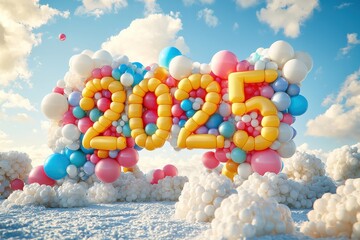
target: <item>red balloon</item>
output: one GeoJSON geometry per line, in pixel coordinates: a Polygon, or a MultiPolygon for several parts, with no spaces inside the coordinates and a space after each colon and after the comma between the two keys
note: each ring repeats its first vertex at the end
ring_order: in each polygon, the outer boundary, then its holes
{"type": "Polygon", "coordinates": [[[156,121],[158,117],[157,112],[154,110],[148,110],[144,111],[143,115],[142,119],[143,118],[144,125],[146,125],[150,123],[152,123],[156,124],[156,121]]]}
{"type": "Polygon", "coordinates": [[[145,96],[144,97],[143,105],[148,109],[153,110],[157,110],[158,105],[157,104],[156,99],[156,95],[152,92],[147,92],[145,96]]]}
{"type": "Polygon", "coordinates": [[[48,177],[45,173],[43,165],[41,165],[33,168],[30,173],[28,179],[28,184],[37,183],[41,185],[45,185],[54,186],[56,182],[56,181],[48,177]]]}
{"type": "Polygon", "coordinates": [[[173,177],[178,175],[178,171],[176,167],[174,165],[170,164],[166,165],[163,168],[164,175],[167,176],[173,177]]]}
{"type": "Polygon", "coordinates": [[[228,161],[228,157],[227,159],[226,154],[230,152],[228,149],[227,149],[221,148],[223,149],[216,149],[215,153],[215,157],[219,162],[223,162],[224,163],[228,161]]]}
{"type": "Polygon", "coordinates": [[[251,158],[251,166],[254,172],[256,172],[260,174],[260,175],[264,175],[267,172],[272,172],[277,174],[280,172],[282,164],[281,159],[278,153],[272,149],[268,149],[266,150],[254,152],[251,158]]]}
{"type": "Polygon", "coordinates": [[[139,159],[139,155],[137,151],[133,148],[126,148],[122,150],[118,153],[117,160],[121,166],[129,168],[134,167],[137,163],[139,159]]]}
{"type": "Polygon", "coordinates": [[[153,180],[152,178],[151,184],[158,184],[158,181],[164,178],[165,176],[164,171],[160,169],[156,169],[153,173],[153,180]]]}
{"type": "Polygon", "coordinates": [[[20,179],[15,179],[10,182],[10,186],[13,191],[18,190],[23,190],[24,184],[24,182],[20,179]]]}
{"type": "Polygon", "coordinates": [[[204,153],[202,157],[202,161],[204,165],[207,169],[215,169],[220,163],[218,159],[216,159],[215,154],[215,153],[211,151],[207,151],[209,152],[204,153]]]}
{"type": "Polygon", "coordinates": [[[64,33],[60,33],[62,34],[59,34],[59,40],[62,41],[66,40],[66,35],[64,33]]]}
{"type": "Polygon", "coordinates": [[[106,158],[101,160],[96,164],[95,169],[95,173],[99,180],[103,181],[101,182],[110,183],[115,182],[120,176],[121,168],[118,162],[110,158],[106,158]]]}
{"type": "Polygon", "coordinates": [[[111,101],[107,98],[103,98],[105,97],[101,98],[97,101],[97,103],[96,104],[99,110],[103,112],[104,112],[110,108],[111,101]]]}
{"type": "Polygon", "coordinates": [[[79,119],[78,123],[78,127],[80,131],[81,132],[85,134],[88,129],[93,125],[93,123],[90,119],[89,117],[86,117],[79,119]]]}

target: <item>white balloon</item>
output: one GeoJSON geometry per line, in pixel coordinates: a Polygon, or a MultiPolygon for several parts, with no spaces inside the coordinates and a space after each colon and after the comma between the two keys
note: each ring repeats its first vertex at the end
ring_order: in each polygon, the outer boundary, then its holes
{"type": "Polygon", "coordinates": [[[113,59],[110,53],[105,50],[98,50],[93,54],[92,58],[95,62],[96,67],[101,67],[107,65],[111,65],[113,61],[113,59]]]}
{"type": "Polygon", "coordinates": [[[282,143],[287,142],[291,140],[293,136],[293,129],[288,124],[284,123],[280,123],[279,130],[278,141],[282,143]]]}
{"type": "Polygon", "coordinates": [[[208,64],[202,63],[200,66],[200,73],[203,74],[210,74],[211,70],[211,66],[208,64]]]}
{"type": "Polygon", "coordinates": [[[298,59],[302,61],[306,66],[308,70],[308,72],[310,72],[313,66],[313,62],[312,58],[308,53],[299,51],[295,53],[295,59],[298,59]]]}
{"type": "Polygon", "coordinates": [[[75,178],[77,175],[78,171],[76,166],[72,164],[70,164],[66,169],[66,171],[70,178],[75,178]]]}
{"type": "Polygon", "coordinates": [[[172,77],[178,80],[180,80],[191,75],[192,71],[192,61],[188,58],[184,56],[180,55],[181,56],[177,56],[172,59],[169,65],[169,72],[172,77]]]}
{"type": "Polygon", "coordinates": [[[133,76],[129,73],[125,73],[121,75],[120,80],[123,86],[128,87],[132,85],[134,81],[134,80],[133,76]]]}
{"type": "Polygon", "coordinates": [[[284,41],[280,40],[273,43],[270,47],[268,51],[269,56],[271,60],[276,62],[278,65],[280,69],[285,63],[286,62],[294,57],[294,50],[292,46],[288,43],[284,41]]]}
{"type": "Polygon", "coordinates": [[[63,115],[68,109],[68,105],[67,98],[64,96],[58,93],[50,93],[44,97],[41,103],[41,109],[47,118],[54,120],[60,120],[63,116],[63,115]]]}
{"type": "Polygon", "coordinates": [[[129,62],[129,58],[125,55],[122,55],[120,56],[115,60],[120,64],[118,65],[125,64],[127,65],[129,62]]]}
{"type": "Polygon", "coordinates": [[[219,108],[219,112],[222,117],[227,117],[231,115],[231,107],[228,103],[224,103],[224,102],[220,104],[219,108]]]}
{"type": "Polygon", "coordinates": [[[290,140],[290,141],[283,143],[282,143],[280,147],[277,151],[282,158],[289,158],[293,156],[296,150],[296,146],[293,140],[290,140]]]}
{"type": "Polygon", "coordinates": [[[265,68],[266,69],[270,69],[277,70],[278,68],[278,66],[276,62],[270,61],[271,62],[267,62],[265,68]]]}
{"type": "Polygon", "coordinates": [[[305,79],[306,76],[308,72],[308,68],[307,67],[301,60],[297,59],[292,59],[285,63],[285,64],[283,68],[283,75],[290,84],[298,84],[305,79]]]}
{"type": "Polygon", "coordinates": [[[66,124],[62,129],[62,133],[63,137],[69,140],[74,141],[78,140],[80,136],[81,133],[77,126],[73,124],[66,124]]]}
{"type": "Polygon", "coordinates": [[[238,173],[241,178],[246,179],[253,173],[253,171],[250,164],[248,163],[242,163],[238,166],[237,171],[238,173]]]}
{"type": "Polygon", "coordinates": [[[90,76],[92,71],[94,68],[94,61],[87,55],[83,54],[79,54],[74,56],[70,59],[70,71],[71,71],[82,77],[86,77],[90,76]]]}
{"type": "Polygon", "coordinates": [[[263,70],[265,69],[266,63],[264,61],[260,60],[259,60],[257,61],[256,61],[254,66],[254,70],[263,70]]]}

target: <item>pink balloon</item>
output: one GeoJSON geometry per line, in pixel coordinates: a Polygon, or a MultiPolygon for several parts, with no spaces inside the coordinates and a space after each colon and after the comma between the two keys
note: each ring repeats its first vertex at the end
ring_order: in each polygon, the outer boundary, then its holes
{"type": "Polygon", "coordinates": [[[209,151],[205,153],[204,153],[202,157],[202,161],[204,165],[207,169],[214,169],[220,164],[219,160],[216,159],[215,154],[214,152],[209,151]]]}
{"type": "Polygon", "coordinates": [[[158,106],[156,100],[156,95],[152,92],[147,92],[145,96],[144,97],[143,105],[148,109],[152,110],[156,110],[158,106]]]}
{"type": "Polygon", "coordinates": [[[154,110],[147,110],[143,112],[143,121],[144,125],[146,125],[150,123],[152,123],[156,124],[157,117],[158,119],[157,112],[154,110]]]}
{"type": "Polygon", "coordinates": [[[223,79],[228,79],[228,75],[231,73],[236,71],[238,60],[235,54],[231,52],[226,50],[223,50],[218,52],[212,57],[211,64],[211,69],[214,74],[223,79]]]}
{"type": "Polygon", "coordinates": [[[236,67],[236,71],[247,71],[250,65],[250,64],[247,60],[243,60],[239,62],[238,63],[236,67]]]}
{"type": "Polygon", "coordinates": [[[266,150],[254,152],[251,158],[251,166],[254,172],[256,172],[260,174],[260,175],[264,175],[267,172],[272,172],[277,174],[280,172],[282,164],[281,163],[281,159],[278,153],[272,149],[268,149],[266,150]]]}
{"type": "Polygon", "coordinates": [[[292,124],[294,119],[292,115],[288,113],[284,113],[286,114],[283,114],[283,119],[280,121],[289,125],[290,125],[292,124]]]}
{"type": "Polygon", "coordinates": [[[135,146],[135,141],[132,137],[128,137],[127,139],[126,137],[126,143],[127,145],[125,146],[132,148],[135,146]]]}
{"type": "Polygon", "coordinates": [[[163,168],[164,175],[167,176],[173,177],[178,175],[178,171],[176,167],[174,165],[168,164],[169,165],[165,165],[163,168]]]}
{"type": "Polygon", "coordinates": [[[106,65],[101,68],[101,73],[102,77],[108,77],[112,76],[112,67],[108,65],[106,65]]]}
{"type": "Polygon", "coordinates": [[[167,86],[172,87],[174,87],[176,84],[176,82],[174,78],[170,76],[170,77],[167,78],[165,82],[167,86]]]}
{"type": "Polygon", "coordinates": [[[63,119],[63,125],[70,124],[75,124],[76,119],[77,120],[74,115],[73,116],[72,110],[68,110],[68,111],[64,113],[63,117],[62,121],[63,119]]]}
{"type": "Polygon", "coordinates": [[[101,160],[96,164],[95,169],[95,173],[99,180],[106,183],[111,183],[115,181],[119,178],[121,170],[121,168],[118,162],[110,158],[106,158],[101,160]]]}
{"type": "Polygon", "coordinates": [[[18,190],[23,190],[24,184],[24,182],[20,179],[15,179],[10,182],[10,186],[13,191],[18,190]]]}
{"type": "Polygon", "coordinates": [[[207,91],[202,88],[200,88],[196,90],[197,97],[204,99],[207,93],[205,92],[207,91]]]}
{"type": "Polygon", "coordinates": [[[80,131],[81,132],[85,134],[88,129],[93,125],[93,123],[89,117],[85,117],[80,119],[79,120],[77,125],[80,131]]]}
{"type": "Polygon", "coordinates": [[[62,34],[59,34],[59,40],[62,41],[66,40],[66,35],[64,33],[60,33],[62,34]]]}
{"type": "Polygon", "coordinates": [[[92,154],[90,157],[90,161],[95,164],[97,164],[100,160],[100,159],[96,154],[92,154]]]}
{"type": "Polygon", "coordinates": [[[101,69],[100,68],[96,68],[92,70],[92,77],[95,78],[101,79],[102,78],[101,69]]]}
{"type": "Polygon", "coordinates": [[[58,93],[62,95],[64,94],[64,89],[59,87],[56,87],[52,90],[54,93],[58,93]]]}
{"type": "Polygon", "coordinates": [[[133,148],[126,148],[122,150],[118,153],[117,160],[121,166],[129,168],[134,167],[137,163],[139,159],[139,155],[137,151],[133,148]]]}
{"type": "Polygon", "coordinates": [[[272,87],[270,86],[265,86],[261,88],[260,92],[261,96],[263,96],[267,98],[271,98],[274,94],[274,91],[272,87]]]}
{"type": "Polygon", "coordinates": [[[164,178],[165,178],[165,176],[164,171],[160,169],[156,169],[153,173],[153,178],[151,182],[151,184],[158,184],[158,181],[164,178]]]}
{"type": "Polygon", "coordinates": [[[179,117],[185,112],[181,109],[180,104],[174,104],[171,109],[172,115],[175,117],[179,117]]]}
{"type": "Polygon", "coordinates": [[[50,178],[46,175],[42,164],[33,168],[30,172],[28,178],[28,184],[37,183],[41,185],[47,185],[51,186],[55,185],[56,181],[50,178]]]}
{"type": "Polygon", "coordinates": [[[107,98],[103,98],[105,97],[101,98],[97,101],[97,103],[96,104],[99,110],[103,112],[104,112],[110,108],[111,101],[107,98]]]}
{"type": "Polygon", "coordinates": [[[216,149],[215,154],[215,158],[220,162],[226,162],[228,161],[228,157],[227,159],[226,154],[230,151],[228,150],[223,148],[221,149],[216,149]]]}

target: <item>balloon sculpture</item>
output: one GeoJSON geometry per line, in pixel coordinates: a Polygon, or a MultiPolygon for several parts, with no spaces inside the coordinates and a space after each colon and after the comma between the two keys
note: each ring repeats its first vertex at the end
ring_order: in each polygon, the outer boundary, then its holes
{"type": "MultiPolygon", "coordinates": [[[[224,166],[221,173],[232,179],[237,173],[238,166],[245,162],[249,163],[254,171],[263,174],[268,171],[278,173],[282,167],[281,159],[293,156],[296,147],[293,139],[297,133],[292,126],[296,116],[302,115],[307,109],[308,105],[306,98],[300,94],[300,84],[312,67],[311,57],[305,52],[295,52],[287,42],[277,41],[267,49],[259,48],[246,60],[239,61],[235,54],[226,50],[218,52],[212,57],[210,65],[193,62],[174,47],[164,48],[160,54],[159,63],[144,67],[140,62],[130,62],[125,55],[114,60],[108,52],[101,50],[94,53],[87,50],[71,58],[69,63],[70,67],[64,81],[60,81],[51,93],[44,97],[42,104],[42,112],[50,119],[59,124],[60,134],[53,149],[55,153],[48,157],[43,166],[43,171],[38,169],[32,178],[49,184],[66,176],[73,177],[80,176],[83,180],[95,173],[102,182],[113,182],[120,176],[121,168],[128,170],[136,166],[139,159],[138,151],[142,149],[152,150],[163,147],[167,140],[176,149],[188,148],[215,149],[204,154],[202,160],[205,167],[212,170],[222,162],[224,166]]],[[[164,175],[165,169],[157,172],[155,182],[164,175]]],[[[171,174],[176,174],[176,169],[170,169],[171,174]]]]}

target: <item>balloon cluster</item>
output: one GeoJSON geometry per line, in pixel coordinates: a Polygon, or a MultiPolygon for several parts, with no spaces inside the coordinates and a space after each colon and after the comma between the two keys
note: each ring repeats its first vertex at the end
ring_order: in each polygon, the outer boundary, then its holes
{"type": "MultiPolygon", "coordinates": [[[[93,53],[88,50],[71,58],[69,62],[70,70],[65,76],[65,81],[58,83],[54,91],[43,98],[42,111],[50,119],[55,121],[61,129],[55,153],[46,160],[43,167],[44,173],[36,174],[36,178],[58,180],[66,177],[86,179],[94,173],[102,182],[114,182],[120,176],[121,168],[134,168],[139,160],[138,152],[142,149],[152,150],[162,147],[167,140],[175,149],[188,148],[216,149],[203,155],[203,162],[206,168],[214,169],[222,162],[226,163],[222,173],[232,179],[241,163],[248,162],[255,172],[262,174],[269,171],[278,173],[282,166],[280,157],[291,157],[295,151],[294,138],[297,132],[290,126],[295,120],[294,116],[299,116],[307,110],[307,100],[300,94],[300,84],[312,67],[311,58],[307,54],[300,52],[295,53],[292,47],[284,41],[278,41],[271,45],[269,49],[260,48],[246,60],[239,61],[235,54],[226,50],[220,51],[213,56],[210,64],[194,62],[173,47],[164,48],[159,56],[159,64],[155,63],[145,67],[140,62],[130,62],[126,56],[121,56],[115,59],[107,52],[103,50],[93,53]]],[[[160,169],[153,180],[155,184],[162,174],[160,169]]]]}

